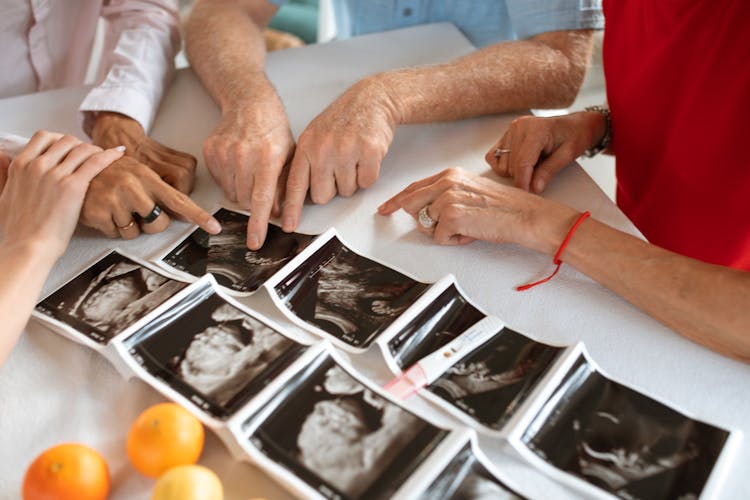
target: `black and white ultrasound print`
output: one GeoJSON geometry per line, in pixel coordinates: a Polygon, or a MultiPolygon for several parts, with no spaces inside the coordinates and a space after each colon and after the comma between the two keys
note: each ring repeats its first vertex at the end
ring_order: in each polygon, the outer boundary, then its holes
{"type": "Polygon", "coordinates": [[[528,397],[563,349],[538,342],[508,328],[504,328],[501,332],[457,362],[434,382],[428,386],[428,390],[450,403],[482,424],[493,430],[500,430],[515,412],[528,397]]]}
{"type": "Polygon", "coordinates": [[[451,285],[433,301],[388,342],[388,349],[399,367],[405,370],[429,354],[446,345],[473,325],[486,316],[470,303],[460,292],[455,285],[451,285]]]}
{"type": "Polygon", "coordinates": [[[174,313],[166,313],[151,324],[145,326],[125,341],[131,354],[146,370],[205,411],[218,418],[228,417],[253,397],[303,353],[305,348],[268,325],[227,302],[214,292],[201,297],[192,304],[176,307],[174,313]]]}
{"type": "Polygon", "coordinates": [[[430,424],[378,395],[357,380],[325,353],[300,373],[269,403],[270,415],[261,410],[262,421],[250,435],[250,442],[263,453],[306,482],[321,494],[329,498],[388,498],[395,492],[448,433],[430,424]]]}
{"type": "Polygon", "coordinates": [[[549,463],[606,491],[625,499],[698,499],[729,436],[727,431],[690,418],[638,392],[605,378],[582,355],[523,434],[522,440],[530,450],[549,463]]]}
{"type": "Polygon", "coordinates": [[[277,226],[269,223],[267,237],[261,249],[254,251],[248,249],[246,242],[248,216],[228,209],[220,209],[214,215],[223,228],[220,234],[210,235],[199,228],[194,231],[164,257],[162,261],[183,272],[199,277],[207,273],[212,274],[220,285],[240,293],[249,293],[256,290],[288,262],[308,246],[315,236],[297,233],[285,233],[277,226]]]}
{"type": "Polygon", "coordinates": [[[43,300],[36,307],[37,311],[66,324],[74,330],[101,344],[106,344],[117,335],[187,286],[184,282],[174,280],[156,272],[114,251],[98,261],[43,300]]]}
{"type": "Polygon", "coordinates": [[[303,321],[329,334],[352,347],[365,348],[386,328],[424,293],[428,286],[384,265],[357,254],[342,243],[337,237],[333,237],[298,267],[282,278],[275,287],[275,292],[290,311],[303,321]]]}
{"type": "Polygon", "coordinates": [[[454,500],[519,500],[524,498],[493,475],[474,454],[471,444],[467,444],[448,464],[438,475],[429,487],[420,495],[419,500],[449,499],[454,500]]]}

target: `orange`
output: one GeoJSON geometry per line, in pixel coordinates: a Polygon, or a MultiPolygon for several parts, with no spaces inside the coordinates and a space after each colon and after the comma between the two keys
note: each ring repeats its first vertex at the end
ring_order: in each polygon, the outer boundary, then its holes
{"type": "Polygon", "coordinates": [[[72,443],[65,443],[49,448],[39,455],[27,469],[23,483],[22,495],[24,500],[34,500],[38,499],[53,500],[102,500],[107,497],[110,487],[110,481],[107,463],[99,453],[84,445],[72,443]]]}
{"type": "Polygon", "coordinates": [[[214,472],[207,468],[199,465],[182,465],[170,469],[159,478],[152,492],[151,500],[223,500],[223,488],[221,482],[214,472]]]}
{"type": "Polygon", "coordinates": [[[145,475],[156,478],[172,467],[179,465],[194,464],[200,456],[204,442],[204,431],[202,423],[188,411],[174,403],[162,403],[153,406],[142,412],[132,425],[128,435],[126,448],[128,457],[135,468],[145,475]]]}

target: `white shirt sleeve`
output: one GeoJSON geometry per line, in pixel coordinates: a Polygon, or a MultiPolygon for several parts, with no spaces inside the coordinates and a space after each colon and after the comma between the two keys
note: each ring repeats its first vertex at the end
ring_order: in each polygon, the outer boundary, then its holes
{"type": "Polygon", "coordinates": [[[158,105],[174,73],[174,59],[180,47],[180,24],[177,0],[105,0],[102,9],[102,16],[108,22],[101,66],[106,74],[101,82],[89,92],[79,109],[82,113],[83,129],[89,134],[95,112],[108,111],[121,113],[138,121],[146,131],[150,130],[158,105]]]}

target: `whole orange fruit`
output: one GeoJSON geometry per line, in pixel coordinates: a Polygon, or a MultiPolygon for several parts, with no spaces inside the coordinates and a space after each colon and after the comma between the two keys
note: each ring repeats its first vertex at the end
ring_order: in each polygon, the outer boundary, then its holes
{"type": "Polygon", "coordinates": [[[110,487],[110,481],[107,463],[99,453],[84,445],[72,443],[65,443],[50,448],[41,453],[32,463],[27,470],[23,481],[22,494],[24,500],[102,500],[107,497],[110,487]]]}
{"type": "Polygon", "coordinates": [[[139,415],[131,427],[128,435],[126,448],[128,457],[135,468],[145,475],[156,478],[170,468],[179,465],[194,464],[200,456],[204,442],[204,431],[202,423],[185,409],[174,403],[161,403],[148,408],[139,415]]]}
{"type": "Polygon", "coordinates": [[[214,472],[207,468],[199,465],[182,465],[170,469],[159,478],[152,492],[151,500],[223,500],[223,488],[221,482],[214,472]]]}

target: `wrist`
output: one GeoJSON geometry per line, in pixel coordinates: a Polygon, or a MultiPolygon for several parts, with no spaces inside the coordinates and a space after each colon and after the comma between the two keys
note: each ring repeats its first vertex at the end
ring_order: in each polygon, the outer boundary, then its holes
{"type": "Polygon", "coordinates": [[[582,115],[587,125],[587,128],[590,132],[590,139],[589,146],[584,153],[588,157],[592,157],[605,150],[609,147],[611,141],[612,135],[610,113],[608,108],[601,106],[591,106],[586,108],[582,115]]]}
{"type": "Polygon", "coordinates": [[[356,85],[364,85],[367,89],[366,95],[381,107],[387,114],[389,121],[395,126],[408,123],[409,112],[406,106],[406,102],[400,95],[399,90],[402,77],[400,71],[392,71],[374,75],[366,78],[356,85]]]}
{"type": "Polygon", "coordinates": [[[552,256],[556,253],[575,221],[581,213],[570,207],[539,198],[539,202],[528,219],[530,228],[526,232],[530,240],[524,245],[547,255],[552,256]]]}
{"type": "Polygon", "coordinates": [[[125,115],[115,112],[97,112],[93,119],[93,125],[91,129],[90,135],[92,142],[96,145],[106,149],[123,145],[130,145],[133,141],[145,136],[145,132],[140,124],[135,120],[125,115]]]}
{"type": "Polygon", "coordinates": [[[64,248],[61,248],[53,242],[47,241],[42,238],[29,238],[22,241],[3,241],[0,244],[0,253],[3,257],[4,262],[6,258],[15,257],[14,261],[18,262],[18,259],[35,266],[39,266],[45,268],[51,268],[64,252],[64,248]]]}

